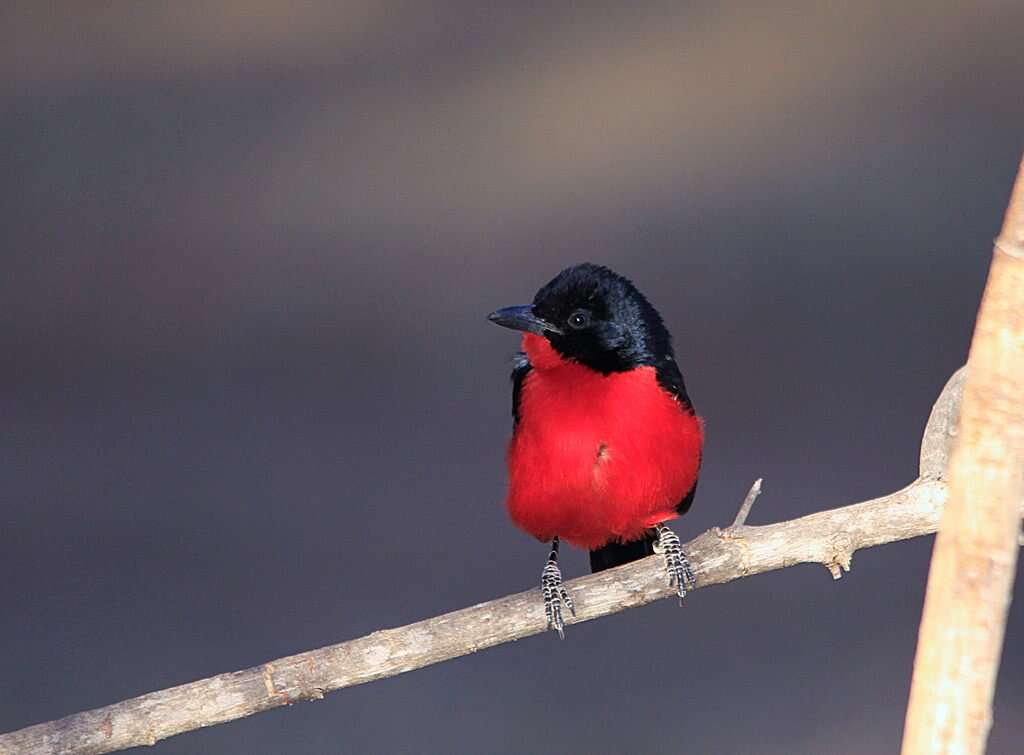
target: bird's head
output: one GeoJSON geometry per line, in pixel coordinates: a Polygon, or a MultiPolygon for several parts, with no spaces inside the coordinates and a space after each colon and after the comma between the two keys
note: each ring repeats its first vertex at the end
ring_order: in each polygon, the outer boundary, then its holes
{"type": "Polygon", "coordinates": [[[670,337],[657,311],[629,280],[602,266],[585,263],[566,268],[538,291],[532,304],[502,308],[490,314],[489,319],[497,324],[545,339],[561,358],[577,362],[605,374],[629,370],[640,366],[656,364],[671,356],[670,337]]]}

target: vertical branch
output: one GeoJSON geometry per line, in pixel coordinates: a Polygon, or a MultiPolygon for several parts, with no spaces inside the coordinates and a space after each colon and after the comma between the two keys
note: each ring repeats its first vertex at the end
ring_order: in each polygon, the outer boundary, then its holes
{"type": "Polygon", "coordinates": [[[1024,501],[1024,166],[1022,162],[1000,237],[997,242],[971,345],[961,411],[959,440],[949,464],[950,497],[943,514],[932,558],[903,741],[903,755],[950,753],[978,755],[984,752],[991,723],[991,707],[1017,558],[1021,506],[1024,501]]]}

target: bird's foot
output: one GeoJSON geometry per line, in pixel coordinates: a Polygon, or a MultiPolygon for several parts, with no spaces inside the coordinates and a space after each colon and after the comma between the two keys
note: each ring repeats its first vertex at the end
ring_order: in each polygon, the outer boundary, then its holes
{"type": "Polygon", "coordinates": [[[695,584],[695,576],[678,537],[673,531],[663,524],[657,524],[656,531],[658,536],[655,546],[656,552],[660,552],[664,558],[670,586],[675,586],[680,600],[680,606],[688,590],[693,588],[695,584]]]}
{"type": "Polygon", "coordinates": [[[558,564],[558,538],[552,542],[552,549],[541,576],[541,588],[548,628],[557,632],[560,639],[564,639],[564,626],[563,611],[567,608],[572,615],[576,616],[574,603],[563,583],[561,574],[558,564]]]}

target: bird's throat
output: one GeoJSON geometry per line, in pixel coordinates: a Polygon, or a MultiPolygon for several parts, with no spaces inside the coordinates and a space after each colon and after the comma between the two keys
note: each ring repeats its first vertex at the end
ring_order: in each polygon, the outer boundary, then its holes
{"type": "Polygon", "coordinates": [[[562,355],[558,353],[545,337],[527,332],[522,339],[522,347],[532,367],[539,370],[546,370],[555,368],[570,363],[562,355]]]}

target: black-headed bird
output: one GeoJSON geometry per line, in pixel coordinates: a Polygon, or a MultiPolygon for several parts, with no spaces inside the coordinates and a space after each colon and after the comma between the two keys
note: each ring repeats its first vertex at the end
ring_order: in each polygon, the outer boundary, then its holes
{"type": "Polygon", "coordinates": [[[587,263],[567,268],[537,292],[532,304],[498,309],[488,317],[497,324],[525,332],[512,374],[514,428],[507,455],[509,484],[506,506],[515,525],[552,546],[542,574],[541,586],[549,627],[563,636],[564,610],[576,613],[558,566],[559,540],[589,550],[592,572],[636,560],[657,551],[664,555],[669,580],[682,599],[694,578],[677,536],[664,524],[691,508],[702,460],[703,423],[694,411],[672,349],[671,338],[658,312],[629,280],[607,268],[587,263]]]}

